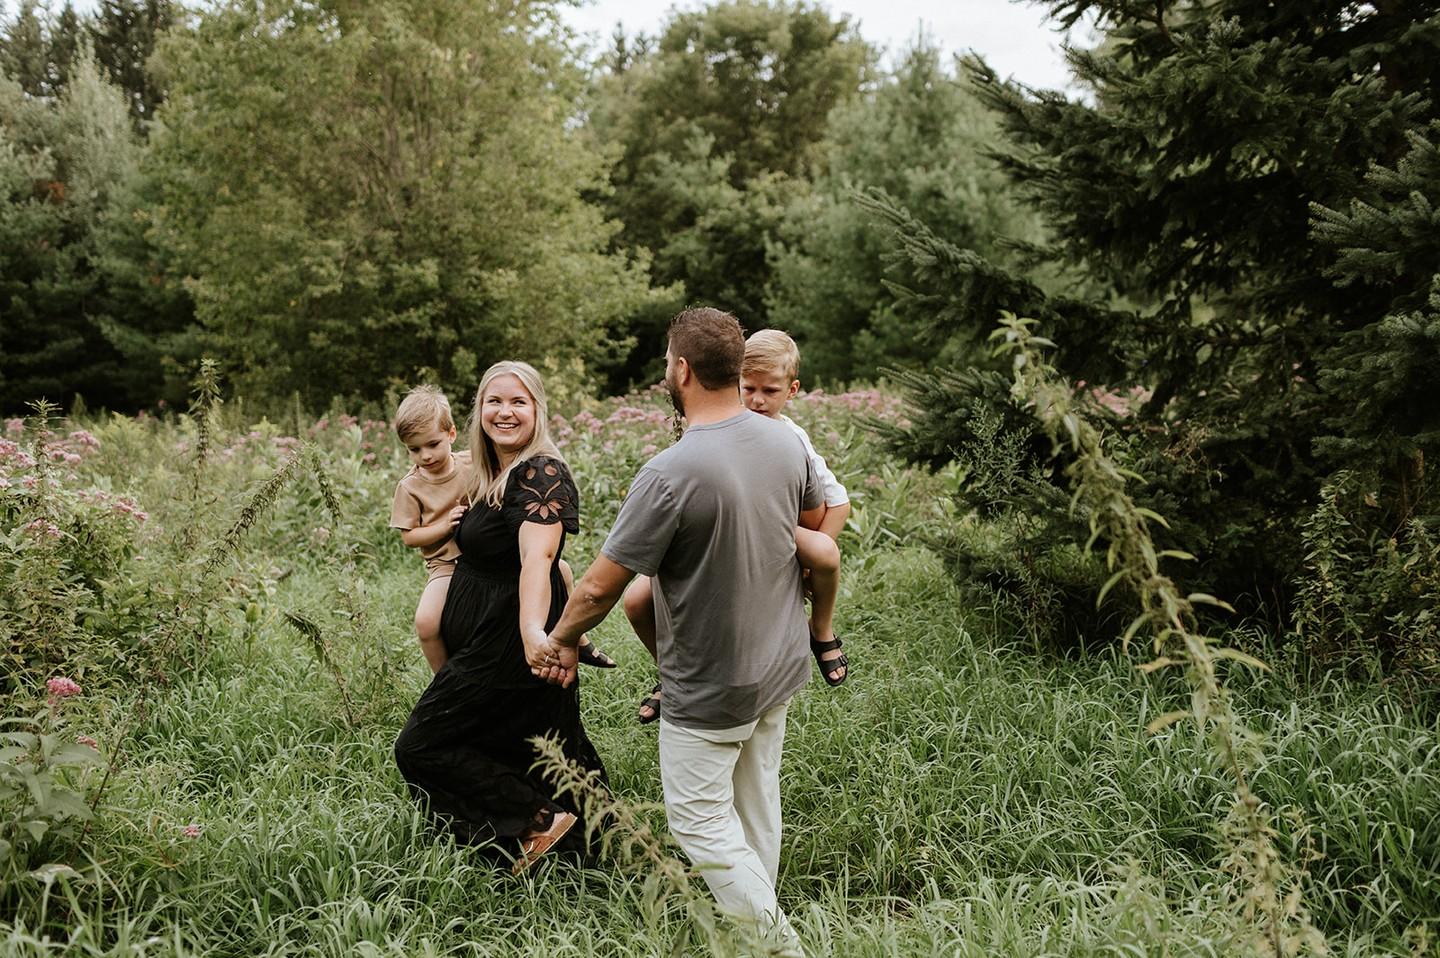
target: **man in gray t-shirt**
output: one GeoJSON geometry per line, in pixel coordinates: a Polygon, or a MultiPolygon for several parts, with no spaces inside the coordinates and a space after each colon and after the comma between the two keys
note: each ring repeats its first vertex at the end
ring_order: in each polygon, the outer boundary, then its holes
{"type": "Polygon", "coordinates": [[[717,423],[690,426],[679,443],[652,459],[637,475],[601,552],[632,572],[654,577],[658,660],[669,722],[686,728],[725,729],[744,725],[792,696],[811,676],[800,568],[795,556],[794,528],[802,510],[823,505],[823,494],[802,443],[788,426],[743,410],[717,423]]]}
{"type": "MultiPolygon", "coordinates": [[[[756,927],[791,953],[799,953],[799,941],[776,901],[780,830],[779,772],[788,700],[809,679],[808,633],[793,532],[797,523],[813,526],[823,512],[823,494],[803,445],[788,426],[744,410],[737,391],[744,336],[733,315],[697,307],[678,314],[670,325],[666,385],[689,426],[679,443],[652,459],[637,476],[601,552],[576,587],[545,649],[535,650],[530,664],[538,676],[567,684],[574,678],[578,637],[601,621],[637,572],[652,576],[657,624],[657,653],[665,704],[660,726],[660,767],[669,826],[725,912],[756,927]]],[[[816,582],[816,609],[833,610],[834,584],[816,582]]]]}

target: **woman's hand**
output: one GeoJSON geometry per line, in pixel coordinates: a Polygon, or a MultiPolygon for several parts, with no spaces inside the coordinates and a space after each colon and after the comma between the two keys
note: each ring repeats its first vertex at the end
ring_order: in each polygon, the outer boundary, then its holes
{"type": "Polygon", "coordinates": [[[554,648],[543,628],[539,629],[522,626],[521,634],[526,660],[533,672],[553,663],[555,659],[554,648]]]}
{"type": "Polygon", "coordinates": [[[547,637],[545,647],[539,652],[538,660],[529,660],[529,650],[527,642],[527,661],[530,661],[532,674],[550,683],[567,687],[575,680],[578,670],[578,650],[555,642],[547,637]]]}

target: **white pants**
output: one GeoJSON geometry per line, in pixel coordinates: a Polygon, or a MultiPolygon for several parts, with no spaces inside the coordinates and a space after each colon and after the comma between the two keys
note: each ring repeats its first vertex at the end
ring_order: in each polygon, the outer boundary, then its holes
{"type": "Polygon", "coordinates": [[[781,831],[779,775],[786,723],[786,704],[781,704],[748,725],[722,730],[689,729],[671,724],[661,715],[659,735],[660,767],[667,819],[675,838],[705,880],[723,912],[756,928],[761,934],[800,955],[799,940],[777,903],[776,891],[781,831]]]}

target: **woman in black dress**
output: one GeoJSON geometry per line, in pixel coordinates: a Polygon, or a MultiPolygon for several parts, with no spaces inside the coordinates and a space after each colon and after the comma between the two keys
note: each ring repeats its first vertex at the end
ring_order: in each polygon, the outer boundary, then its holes
{"type": "Polygon", "coordinates": [[[469,433],[472,464],[468,510],[455,532],[461,552],[440,622],[447,658],[412,712],[395,745],[396,762],[413,795],[463,843],[490,842],[514,852],[518,874],[577,825],[579,809],[530,768],[537,756],[529,738],[558,734],[567,758],[604,774],[603,765],[585,733],[579,710],[578,684],[566,689],[532,676],[524,647],[542,648],[568,597],[559,566],[566,535],[578,531],[578,494],[565,463],[549,437],[545,393],[539,374],[525,362],[500,362],[482,376],[469,433]]]}

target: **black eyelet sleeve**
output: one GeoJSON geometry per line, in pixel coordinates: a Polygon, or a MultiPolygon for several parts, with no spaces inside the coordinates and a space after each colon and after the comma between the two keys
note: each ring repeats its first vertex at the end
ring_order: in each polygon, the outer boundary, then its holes
{"type": "Polygon", "coordinates": [[[544,456],[537,456],[515,466],[508,480],[502,508],[504,519],[511,528],[517,530],[525,521],[548,525],[560,522],[567,533],[575,534],[579,529],[579,495],[567,466],[560,460],[544,456]]]}

